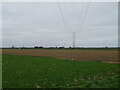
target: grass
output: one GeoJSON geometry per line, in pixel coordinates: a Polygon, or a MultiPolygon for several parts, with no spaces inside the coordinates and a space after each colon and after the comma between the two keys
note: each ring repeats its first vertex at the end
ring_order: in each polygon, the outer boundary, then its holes
{"type": "Polygon", "coordinates": [[[2,55],[0,55],[0,88],[2,88],[2,55]]]}
{"type": "Polygon", "coordinates": [[[99,61],[92,61],[94,62],[86,61],[78,61],[62,60],[51,58],[44,57],[28,56],[23,56],[7,55],[3,55],[3,88],[117,88],[118,86],[118,76],[117,72],[118,68],[118,65],[116,64],[103,63],[99,61]]]}

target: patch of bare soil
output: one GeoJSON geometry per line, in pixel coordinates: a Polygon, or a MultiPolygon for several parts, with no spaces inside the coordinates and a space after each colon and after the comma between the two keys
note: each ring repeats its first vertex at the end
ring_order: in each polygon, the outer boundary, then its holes
{"type": "Polygon", "coordinates": [[[32,49],[3,49],[2,52],[2,54],[13,55],[24,55],[33,56],[37,56],[52,57],[62,59],[78,60],[87,61],[102,61],[100,60],[107,62],[118,62],[118,51],[111,51],[95,50],[48,50],[32,49]]]}

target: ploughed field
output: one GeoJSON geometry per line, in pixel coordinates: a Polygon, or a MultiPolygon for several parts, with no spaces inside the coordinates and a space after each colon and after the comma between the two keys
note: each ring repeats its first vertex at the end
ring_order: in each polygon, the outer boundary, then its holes
{"type": "Polygon", "coordinates": [[[52,50],[46,49],[3,49],[2,52],[2,54],[7,55],[18,55],[33,56],[38,56],[47,57],[51,57],[59,59],[64,59],[73,60],[88,61],[98,61],[113,62],[118,62],[118,51],[110,50],[59,50],[55,49],[57,50],[50,49],[52,50]]]}

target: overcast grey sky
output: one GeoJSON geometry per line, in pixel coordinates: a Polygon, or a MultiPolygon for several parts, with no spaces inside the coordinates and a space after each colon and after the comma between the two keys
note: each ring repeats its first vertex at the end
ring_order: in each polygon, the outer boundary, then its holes
{"type": "Polygon", "coordinates": [[[43,46],[63,46],[67,47],[72,46],[72,32],[76,32],[76,46],[118,46],[118,8],[117,3],[113,2],[101,2],[81,3],[83,2],[75,3],[70,2],[64,3],[59,3],[61,8],[64,19],[68,29],[68,33],[63,22],[63,20],[58,7],[58,3],[54,2],[40,2],[36,3],[24,2],[15,3],[10,2],[12,3],[3,3],[2,6],[2,12],[3,18],[2,16],[3,34],[3,46],[13,46],[11,45],[18,46],[36,46],[34,45],[43,46]],[[88,5],[89,5],[88,11],[86,16],[84,20],[84,18],[86,10],[88,5]]]}

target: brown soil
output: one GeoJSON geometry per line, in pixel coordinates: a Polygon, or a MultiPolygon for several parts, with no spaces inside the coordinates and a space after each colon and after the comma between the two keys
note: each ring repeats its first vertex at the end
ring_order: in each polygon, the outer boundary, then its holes
{"type": "Polygon", "coordinates": [[[118,62],[118,51],[111,51],[95,50],[47,50],[31,49],[3,49],[2,52],[2,54],[13,55],[24,55],[33,56],[37,56],[52,57],[62,59],[78,60],[79,60],[86,61],[84,60],[90,61],[94,61],[99,60],[113,62],[118,62]]]}

